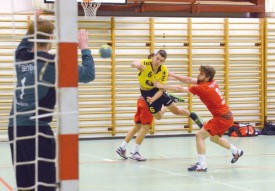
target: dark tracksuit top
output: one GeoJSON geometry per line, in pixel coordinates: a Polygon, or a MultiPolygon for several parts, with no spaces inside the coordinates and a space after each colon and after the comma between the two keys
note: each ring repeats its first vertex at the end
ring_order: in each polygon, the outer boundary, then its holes
{"type": "MultiPolygon", "coordinates": [[[[37,54],[38,59],[36,66],[34,65],[34,61],[35,53],[31,51],[33,43],[29,42],[27,38],[23,38],[17,49],[15,54],[16,62],[26,62],[23,64],[16,64],[17,83],[14,100],[16,104],[16,109],[17,113],[20,112],[30,111],[32,113],[26,114],[18,114],[17,117],[16,126],[35,126],[35,119],[31,119],[29,118],[35,115],[36,103],[36,93],[34,88],[29,86],[34,85],[35,74],[35,66],[37,68],[37,78],[38,82],[49,84],[54,84],[56,80],[55,61],[55,55],[47,53],[48,52],[38,51],[37,54]]],[[[82,56],[82,65],[78,65],[78,81],[83,83],[87,83],[95,79],[95,71],[94,62],[93,58],[89,49],[81,50],[82,56]]],[[[43,108],[50,109],[54,109],[56,102],[56,91],[54,87],[50,87],[42,85],[38,85],[38,95],[39,111],[39,115],[43,114],[52,113],[49,111],[43,110],[43,108]]],[[[52,116],[39,119],[39,126],[47,126],[52,120],[52,116]]],[[[9,123],[10,127],[14,126],[13,118],[10,118],[9,123]]],[[[13,102],[12,107],[10,114],[12,116],[14,113],[14,104],[13,102]]]]}

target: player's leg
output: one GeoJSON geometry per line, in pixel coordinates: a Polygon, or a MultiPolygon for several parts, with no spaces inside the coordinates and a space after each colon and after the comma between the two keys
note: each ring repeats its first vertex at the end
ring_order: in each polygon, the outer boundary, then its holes
{"type": "Polygon", "coordinates": [[[201,119],[199,117],[195,112],[191,112],[185,109],[181,108],[180,108],[173,102],[168,106],[167,106],[168,108],[173,114],[178,115],[188,116],[189,117],[201,128],[203,127],[203,123],[201,119]]]}
{"type": "MultiPolygon", "coordinates": [[[[15,143],[11,143],[11,151],[13,164],[15,164],[19,162],[30,162],[35,160],[35,140],[34,138],[22,139],[23,137],[32,136],[35,134],[35,127],[29,126],[19,126],[17,127],[9,127],[8,132],[10,142],[11,141],[15,140],[14,135],[14,129],[16,128],[16,138],[20,138],[23,140],[16,140],[16,142],[15,143]],[[13,145],[16,144],[16,146],[13,145]]],[[[26,187],[31,187],[35,185],[35,168],[34,164],[23,164],[21,165],[15,165],[14,167],[15,169],[16,183],[19,188],[18,190],[22,190],[20,188],[26,189],[26,187]]]]}
{"type": "Polygon", "coordinates": [[[139,152],[139,148],[145,137],[149,130],[150,126],[151,125],[142,125],[135,140],[135,142],[132,149],[130,158],[134,160],[140,161],[144,161],[147,159],[143,157],[142,157],[139,152]]]}
{"type": "MultiPolygon", "coordinates": [[[[53,138],[54,134],[50,126],[42,126],[44,127],[39,127],[39,133],[49,137],[40,136],[40,134],[38,138],[39,142],[39,157],[46,159],[51,160],[55,159],[56,155],[56,141],[54,137],[53,138]]],[[[38,164],[39,171],[38,178],[39,182],[41,182],[49,184],[56,184],[56,167],[54,162],[43,161],[39,161],[38,164]]],[[[45,191],[56,191],[55,187],[49,187],[40,185],[38,189],[38,190],[45,191]]]]}
{"type": "Polygon", "coordinates": [[[167,93],[169,95],[173,101],[173,102],[177,103],[180,102],[187,102],[184,100],[185,99],[181,97],[174,94],[170,93],[169,94],[167,93]]]}
{"type": "Polygon", "coordinates": [[[143,141],[146,135],[149,131],[151,125],[142,125],[136,137],[135,142],[136,144],[141,145],[141,144],[143,141]]]}
{"type": "Polygon", "coordinates": [[[126,148],[128,144],[136,133],[138,132],[141,127],[141,124],[139,123],[137,124],[135,124],[133,128],[129,130],[124,140],[121,145],[116,151],[122,158],[127,159],[128,157],[126,155],[126,148]]]}
{"type": "Polygon", "coordinates": [[[232,144],[228,141],[226,139],[222,138],[223,134],[232,126],[233,122],[233,117],[231,112],[229,111],[228,113],[224,115],[219,117],[215,117],[206,124],[205,127],[209,132],[211,136],[210,140],[215,143],[227,149],[231,149],[230,150],[232,153],[233,157],[231,161],[231,163],[235,163],[243,154],[244,152],[240,149],[237,148],[232,144]],[[212,124],[212,127],[208,125],[210,124],[208,123],[212,124]]]}
{"type": "Polygon", "coordinates": [[[124,140],[126,143],[129,143],[135,134],[141,129],[142,125],[140,124],[135,124],[133,128],[129,130],[124,140]]]}
{"type": "Polygon", "coordinates": [[[188,171],[201,171],[205,172],[207,170],[206,163],[206,157],[205,153],[206,153],[205,139],[211,135],[203,128],[201,129],[200,129],[196,135],[196,142],[198,157],[198,162],[194,165],[188,168],[188,171]]]}
{"type": "Polygon", "coordinates": [[[142,125],[135,140],[135,142],[132,149],[130,158],[136,160],[140,161],[144,161],[147,159],[140,155],[139,151],[138,151],[140,146],[149,130],[149,129],[153,122],[153,116],[149,110],[145,101],[146,100],[142,100],[138,103],[140,103],[140,121],[142,125]]]}
{"type": "Polygon", "coordinates": [[[146,108],[148,109],[145,100],[141,98],[140,97],[137,101],[137,110],[134,117],[135,126],[129,130],[124,140],[121,145],[116,151],[122,158],[127,159],[129,158],[126,155],[126,149],[127,145],[133,137],[139,130],[141,127],[141,119],[140,119],[141,114],[142,110],[141,112],[142,103],[145,102],[146,108]]]}
{"type": "Polygon", "coordinates": [[[160,120],[162,119],[166,111],[167,107],[163,106],[162,106],[160,111],[156,113],[153,114],[153,115],[155,119],[160,120]]]}
{"type": "Polygon", "coordinates": [[[210,140],[213,142],[227,149],[231,149],[230,150],[232,153],[233,157],[231,161],[231,163],[235,163],[243,154],[244,152],[240,149],[237,148],[227,140],[217,135],[213,136],[212,137],[211,135],[210,140]]]}
{"type": "Polygon", "coordinates": [[[173,102],[168,106],[167,106],[168,108],[173,114],[178,115],[190,116],[190,112],[188,110],[181,108],[180,108],[173,102]]]}

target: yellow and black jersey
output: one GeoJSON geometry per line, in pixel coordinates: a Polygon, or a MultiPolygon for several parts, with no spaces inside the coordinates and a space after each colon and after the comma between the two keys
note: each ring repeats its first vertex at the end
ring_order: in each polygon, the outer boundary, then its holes
{"type": "Polygon", "coordinates": [[[166,82],[168,75],[168,70],[166,66],[162,65],[159,66],[157,73],[154,73],[153,71],[152,64],[152,60],[150,59],[143,59],[145,60],[141,60],[141,62],[145,67],[142,72],[139,73],[138,78],[140,86],[144,89],[150,90],[150,89],[154,88],[154,82],[157,81],[163,84],[166,84],[166,82]]]}

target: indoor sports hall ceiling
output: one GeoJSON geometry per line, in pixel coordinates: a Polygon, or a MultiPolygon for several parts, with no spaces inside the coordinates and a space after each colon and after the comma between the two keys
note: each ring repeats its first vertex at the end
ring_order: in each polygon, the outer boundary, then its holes
{"type": "MultiPolygon", "coordinates": [[[[97,12],[97,15],[102,16],[161,16],[170,17],[174,16],[176,17],[180,16],[191,17],[263,17],[265,10],[265,0],[128,0],[126,5],[101,5],[97,12]]],[[[84,13],[80,4],[79,7],[79,15],[83,15],[84,13]]]]}

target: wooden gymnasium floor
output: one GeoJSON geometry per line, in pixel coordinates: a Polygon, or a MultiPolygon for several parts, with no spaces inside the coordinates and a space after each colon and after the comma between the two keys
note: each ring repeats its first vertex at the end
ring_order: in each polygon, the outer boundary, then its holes
{"type": "MultiPolygon", "coordinates": [[[[228,191],[273,191],[275,187],[275,136],[262,136],[246,138],[227,138],[233,143],[244,150],[244,155],[236,164],[232,165],[230,161],[232,157],[229,151],[218,146],[207,140],[207,156],[208,170],[206,173],[198,172],[187,172],[186,168],[195,162],[197,157],[194,137],[149,138],[145,140],[140,150],[141,154],[148,159],[146,162],[140,162],[129,159],[124,161],[114,152],[121,143],[122,139],[106,140],[94,140],[80,141],[80,191],[122,191],[126,190],[131,191],[201,191],[215,190],[228,191]]],[[[15,185],[11,163],[8,143],[0,142],[0,191],[10,191],[15,185]]],[[[133,140],[128,146],[128,155],[131,149],[133,140]]]]}

